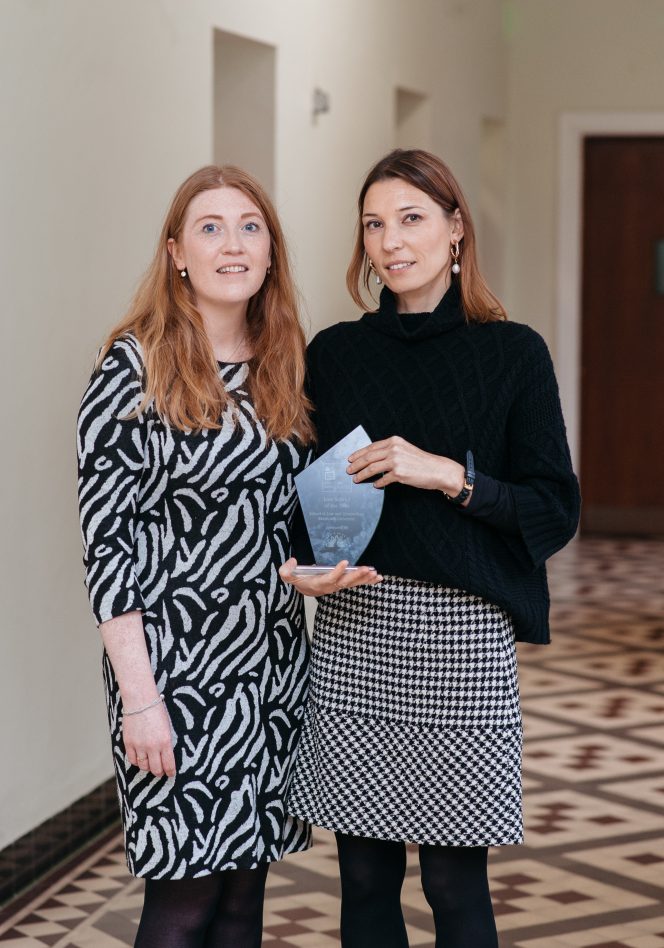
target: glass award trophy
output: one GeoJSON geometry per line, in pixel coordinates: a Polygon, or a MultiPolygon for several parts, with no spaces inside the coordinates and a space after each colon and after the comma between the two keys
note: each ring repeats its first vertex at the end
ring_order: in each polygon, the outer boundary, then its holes
{"type": "Polygon", "coordinates": [[[306,575],[329,572],[340,560],[348,560],[350,569],[356,568],[357,561],[371,540],[379,521],[383,504],[383,491],[375,488],[371,482],[355,483],[346,470],[350,454],[372,443],[365,430],[360,425],[326,452],[294,479],[315,560],[315,566],[296,566],[295,575],[306,575]]]}

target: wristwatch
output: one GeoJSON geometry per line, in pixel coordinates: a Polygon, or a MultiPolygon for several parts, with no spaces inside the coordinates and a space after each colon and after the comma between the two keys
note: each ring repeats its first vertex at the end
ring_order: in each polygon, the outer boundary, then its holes
{"type": "Polygon", "coordinates": [[[475,474],[474,459],[472,451],[468,450],[466,454],[466,465],[464,473],[464,485],[460,492],[455,496],[451,496],[447,492],[443,491],[445,498],[455,505],[462,504],[470,495],[473,489],[475,478],[475,474]]]}

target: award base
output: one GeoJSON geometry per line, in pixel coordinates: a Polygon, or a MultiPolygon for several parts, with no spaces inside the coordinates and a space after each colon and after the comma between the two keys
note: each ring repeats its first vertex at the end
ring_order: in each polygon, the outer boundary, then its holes
{"type": "MultiPolygon", "coordinates": [[[[313,565],[308,566],[297,566],[293,571],[293,576],[301,576],[322,575],[331,572],[335,567],[331,566],[313,565]]],[[[344,571],[344,575],[356,571],[361,567],[355,566],[347,566],[344,571]]]]}

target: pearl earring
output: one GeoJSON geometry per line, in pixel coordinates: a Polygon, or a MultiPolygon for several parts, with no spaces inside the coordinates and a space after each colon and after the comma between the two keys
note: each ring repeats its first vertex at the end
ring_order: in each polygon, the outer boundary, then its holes
{"type": "Polygon", "coordinates": [[[459,244],[456,240],[451,246],[451,254],[454,261],[452,265],[451,270],[454,275],[459,274],[461,268],[459,263],[460,253],[459,248],[459,244]]]}
{"type": "Polygon", "coordinates": [[[186,268],[180,271],[180,274],[182,278],[186,278],[187,276],[187,272],[186,268]]]}
{"type": "Polygon", "coordinates": [[[370,270],[374,272],[375,276],[375,281],[377,285],[381,285],[382,281],[376,270],[372,260],[369,258],[368,263],[369,261],[369,266],[370,270]]]}

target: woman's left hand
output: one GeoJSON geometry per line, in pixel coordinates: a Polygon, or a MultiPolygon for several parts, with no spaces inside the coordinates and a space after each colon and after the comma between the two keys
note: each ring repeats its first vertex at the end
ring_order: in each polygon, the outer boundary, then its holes
{"type": "Polygon", "coordinates": [[[372,485],[377,488],[382,488],[392,483],[400,483],[419,488],[444,491],[454,497],[463,489],[465,472],[463,466],[450,458],[433,454],[419,449],[397,435],[384,440],[376,442],[353,453],[349,458],[348,473],[353,475],[353,480],[359,483],[377,475],[381,475],[372,485]]]}
{"type": "Polygon", "coordinates": [[[279,568],[279,574],[284,581],[294,586],[301,593],[308,596],[317,597],[361,585],[376,585],[384,580],[374,567],[360,566],[346,572],[346,568],[350,563],[346,560],[340,561],[334,568],[330,568],[328,572],[316,575],[296,576],[294,571],[298,564],[296,558],[292,557],[279,568]]]}

